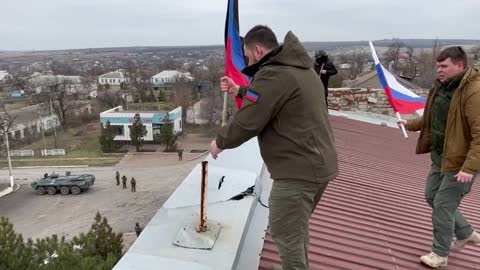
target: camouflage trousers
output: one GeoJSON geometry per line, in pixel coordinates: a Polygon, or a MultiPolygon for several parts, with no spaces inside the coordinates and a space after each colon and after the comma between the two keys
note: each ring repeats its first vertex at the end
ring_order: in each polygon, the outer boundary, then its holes
{"type": "Polygon", "coordinates": [[[308,270],[309,220],[312,214],[328,184],[329,183],[317,183],[300,180],[274,180],[269,200],[269,223],[271,235],[277,246],[281,257],[283,270],[308,270]]]}

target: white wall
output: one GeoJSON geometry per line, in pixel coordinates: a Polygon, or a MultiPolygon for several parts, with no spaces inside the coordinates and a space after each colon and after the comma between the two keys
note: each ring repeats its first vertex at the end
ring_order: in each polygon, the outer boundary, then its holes
{"type": "Polygon", "coordinates": [[[126,79],[124,78],[114,78],[116,79],[110,78],[99,78],[98,81],[99,84],[104,85],[108,84],[111,85],[120,85],[121,83],[126,81],[126,79]]]}
{"type": "Polygon", "coordinates": [[[182,123],[182,125],[180,125],[181,121],[181,119],[177,119],[175,120],[174,121],[174,133],[177,133],[182,132],[183,128],[183,124],[185,123],[182,123]]]}
{"type": "MultiPolygon", "coordinates": [[[[123,135],[116,135],[114,139],[116,141],[131,141],[130,134],[130,128],[131,124],[111,124],[112,127],[119,126],[123,126],[123,131],[124,129],[123,135]]],[[[144,125],[147,131],[147,134],[143,137],[144,141],[153,141],[153,128],[152,124],[144,123],[144,125]]]]}

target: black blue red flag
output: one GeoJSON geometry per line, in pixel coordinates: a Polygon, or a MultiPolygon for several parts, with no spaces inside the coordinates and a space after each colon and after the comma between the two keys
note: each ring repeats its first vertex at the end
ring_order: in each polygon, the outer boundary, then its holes
{"type": "MultiPolygon", "coordinates": [[[[226,68],[225,75],[231,78],[237,85],[244,86],[250,86],[250,79],[245,75],[241,72],[246,66],[243,50],[242,38],[240,37],[239,30],[238,1],[239,0],[228,0],[227,17],[226,15],[225,36],[226,58],[226,68]]],[[[235,99],[237,103],[238,108],[241,108],[242,104],[242,99],[236,97],[235,99]]]]}

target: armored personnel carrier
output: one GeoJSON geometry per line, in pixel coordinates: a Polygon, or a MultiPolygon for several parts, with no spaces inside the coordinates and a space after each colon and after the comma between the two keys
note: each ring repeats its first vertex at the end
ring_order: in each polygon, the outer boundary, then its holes
{"type": "Polygon", "coordinates": [[[62,176],[55,174],[49,176],[46,174],[43,178],[36,180],[31,183],[32,188],[36,191],[37,194],[42,195],[47,193],[51,195],[55,195],[58,191],[59,192],[64,195],[72,194],[77,195],[83,191],[88,189],[94,184],[95,180],[95,176],[90,174],[76,175],[71,175],[68,171],[65,176],[62,176]]]}

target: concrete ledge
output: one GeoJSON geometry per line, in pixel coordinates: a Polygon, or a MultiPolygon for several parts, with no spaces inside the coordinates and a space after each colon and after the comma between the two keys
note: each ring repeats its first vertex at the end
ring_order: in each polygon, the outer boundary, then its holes
{"type": "MultiPolygon", "coordinates": [[[[253,139],[236,149],[224,151],[216,161],[209,156],[205,159],[209,161],[207,217],[209,221],[215,221],[221,223],[221,229],[215,244],[211,250],[190,249],[177,246],[172,243],[177,235],[178,231],[187,223],[200,223],[200,190],[201,166],[197,165],[143,230],[140,236],[114,268],[114,270],[181,269],[197,269],[204,270],[223,269],[241,269],[238,265],[248,265],[249,269],[257,269],[260,261],[259,251],[263,245],[263,239],[268,220],[268,209],[258,205],[258,201],[262,192],[263,182],[270,179],[260,155],[257,140],[253,139]],[[249,195],[238,201],[228,199],[246,190],[255,184],[255,196],[249,195]],[[222,187],[218,190],[219,180],[225,175],[222,187]],[[250,252],[245,253],[248,248],[250,252]]],[[[261,197],[264,203],[268,199],[261,197]]]]}

